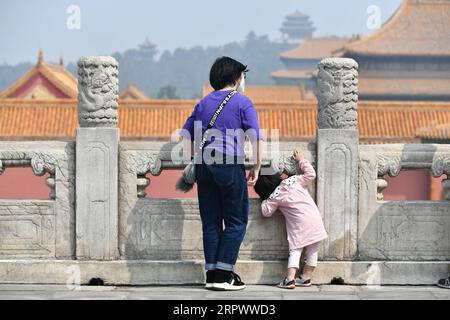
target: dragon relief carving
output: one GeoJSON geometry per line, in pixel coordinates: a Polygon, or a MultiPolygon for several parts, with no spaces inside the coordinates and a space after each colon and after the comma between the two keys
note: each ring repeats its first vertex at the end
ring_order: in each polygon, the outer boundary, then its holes
{"type": "Polygon", "coordinates": [[[42,176],[47,172],[51,175],[46,179],[46,185],[52,190],[49,194],[49,199],[55,200],[56,196],[55,189],[55,172],[57,163],[57,159],[53,155],[42,153],[34,153],[31,158],[31,168],[35,175],[42,176]]]}
{"type": "Polygon", "coordinates": [[[319,129],[357,129],[357,109],[358,93],[357,89],[358,81],[358,65],[353,59],[339,58],[329,58],[322,60],[319,64],[318,80],[316,94],[319,106],[318,111],[318,125],[319,129]]]}
{"type": "Polygon", "coordinates": [[[398,176],[401,170],[401,160],[400,156],[396,155],[378,155],[377,158],[377,172],[379,177],[383,177],[387,173],[390,177],[394,177],[398,176]]]}
{"type": "Polygon", "coordinates": [[[83,57],[78,62],[78,118],[81,127],[116,127],[118,120],[118,63],[113,57],[83,57]]]}
{"type": "Polygon", "coordinates": [[[57,162],[56,158],[51,155],[47,154],[39,153],[35,153],[31,158],[31,166],[33,171],[35,175],[40,176],[44,175],[47,171],[51,176],[55,175],[55,170],[57,162]]]}
{"type": "Polygon", "coordinates": [[[133,164],[135,168],[137,175],[144,175],[148,172],[149,172],[154,176],[158,176],[162,171],[162,165],[161,160],[158,156],[153,153],[140,153],[134,157],[134,162],[133,164]]]}
{"type": "Polygon", "coordinates": [[[395,177],[399,175],[401,170],[401,160],[400,156],[396,155],[387,155],[379,154],[377,157],[377,162],[376,164],[377,168],[377,172],[378,178],[376,179],[377,187],[377,200],[380,201],[384,200],[383,191],[388,187],[388,181],[384,179],[384,175],[388,174],[391,177],[395,177]]]}

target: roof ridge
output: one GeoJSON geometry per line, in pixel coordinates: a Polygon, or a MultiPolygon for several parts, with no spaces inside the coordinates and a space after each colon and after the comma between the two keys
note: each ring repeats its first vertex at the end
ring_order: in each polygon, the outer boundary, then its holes
{"type": "Polygon", "coordinates": [[[69,97],[73,98],[77,96],[79,92],[76,92],[73,90],[68,86],[60,79],[53,73],[49,66],[45,63],[46,64],[42,64],[41,69],[42,74],[60,90],[69,97]]]}

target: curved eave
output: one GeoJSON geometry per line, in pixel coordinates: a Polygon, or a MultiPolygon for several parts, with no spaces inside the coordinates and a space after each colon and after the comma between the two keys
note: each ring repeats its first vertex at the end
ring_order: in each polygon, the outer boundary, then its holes
{"type": "Polygon", "coordinates": [[[18,79],[10,86],[0,93],[0,98],[7,98],[12,95],[29,81],[34,75],[38,73],[38,67],[34,66],[26,72],[23,76],[18,79]]]}

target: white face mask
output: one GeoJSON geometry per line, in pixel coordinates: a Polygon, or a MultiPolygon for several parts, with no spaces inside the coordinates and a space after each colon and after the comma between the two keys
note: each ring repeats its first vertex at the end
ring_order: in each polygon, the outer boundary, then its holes
{"type": "Polygon", "coordinates": [[[242,78],[240,82],[239,86],[237,90],[238,92],[243,93],[245,92],[245,77],[246,76],[242,75],[242,78]]]}

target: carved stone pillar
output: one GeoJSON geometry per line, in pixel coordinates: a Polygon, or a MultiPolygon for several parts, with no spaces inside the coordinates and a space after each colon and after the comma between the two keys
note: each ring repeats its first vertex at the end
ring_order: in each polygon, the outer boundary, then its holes
{"type": "Polygon", "coordinates": [[[323,241],[320,254],[322,259],[329,260],[350,260],[355,258],[357,249],[358,161],[358,150],[359,136],[357,126],[357,89],[358,65],[353,59],[335,58],[326,58],[319,63],[318,88],[316,93],[318,100],[317,165],[317,203],[324,220],[325,225],[329,238],[323,241]]]}
{"type": "Polygon", "coordinates": [[[118,64],[113,57],[82,57],[78,63],[78,118],[80,126],[77,130],[76,143],[76,236],[77,240],[76,251],[77,259],[87,259],[110,260],[118,258],[118,158],[119,130],[116,126],[118,121],[118,64]]]}

